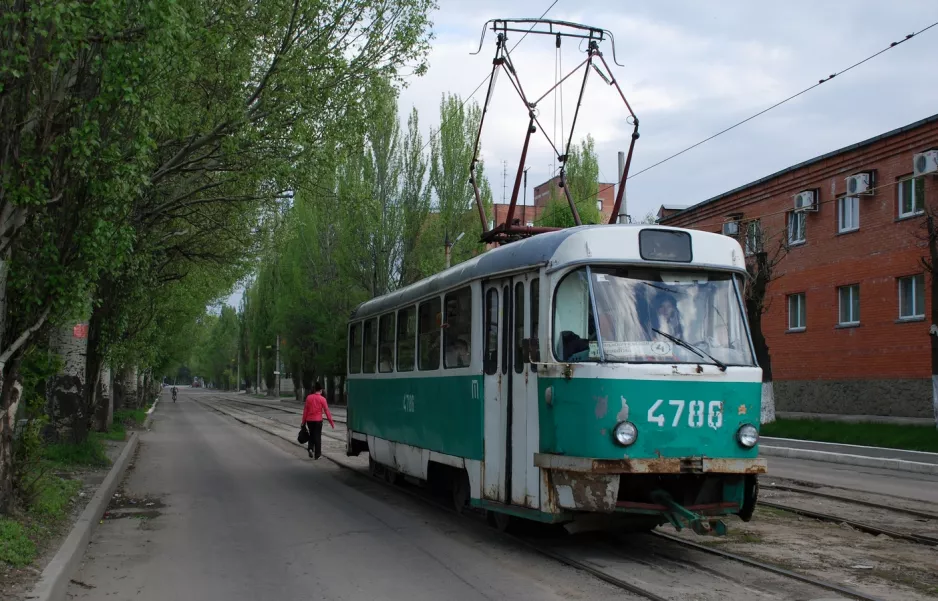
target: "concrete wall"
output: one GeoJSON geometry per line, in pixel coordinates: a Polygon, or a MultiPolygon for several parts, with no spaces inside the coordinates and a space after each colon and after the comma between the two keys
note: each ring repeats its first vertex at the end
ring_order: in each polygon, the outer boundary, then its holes
{"type": "Polygon", "coordinates": [[[933,418],[931,379],[856,380],[784,380],[774,382],[776,406],[777,411],[855,415],[874,415],[896,417],[910,417],[933,418]]]}
{"type": "MultiPolygon", "coordinates": [[[[770,254],[787,240],[787,224],[793,208],[793,195],[805,189],[819,189],[819,211],[806,215],[805,242],[791,246],[776,271],[777,278],[770,284],[763,327],[771,354],[778,411],[794,411],[928,417],[932,403],[929,326],[928,319],[899,320],[898,278],[925,273],[921,261],[927,250],[922,240],[924,217],[899,218],[898,181],[912,175],[914,154],[938,146],[938,117],[934,119],[768,177],[661,220],[663,224],[718,232],[731,215],[741,215],[741,232],[751,221],[758,220],[770,254]],[[874,194],[859,197],[859,230],[838,234],[838,199],[846,194],[846,177],[869,169],[875,171],[874,194]],[[838,287],[855,284],[860,288],[860,324],[855,326],[838,326],[838,287]],[[801,331],[789,331],[788,296],[805,294],[806,328],[801,331]]],[[[925,176],[925,205],[938,209],[938,177],[925,176]]],[[[926,278],[925,314],[930,315],[931,301],[926,278]]]]}

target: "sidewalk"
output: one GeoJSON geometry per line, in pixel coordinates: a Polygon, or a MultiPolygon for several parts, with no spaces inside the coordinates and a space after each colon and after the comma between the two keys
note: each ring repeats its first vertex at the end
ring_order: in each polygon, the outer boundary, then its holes
{"type": "Polygon", "coordinates": [[[855,415],[833,414],[798,412],[777,412],[778,419],[814,420],[840,422],[847,423],[872,423],[906,425],[916,425],[935,426],[935,419],[931,418],[896,417],[889,416],[867,415],[855,415]]]}
{"type": "Polygon", "coordinates": [[[818,461],[864,467],[881,468],[909,472],[938,475],[938,453],[932,453],[885,448],[769,437],[760,437],[760,455],[818,461]]]}

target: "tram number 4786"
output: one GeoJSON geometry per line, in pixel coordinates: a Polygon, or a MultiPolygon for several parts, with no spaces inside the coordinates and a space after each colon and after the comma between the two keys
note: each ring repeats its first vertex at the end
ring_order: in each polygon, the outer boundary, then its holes
{"type": "Polygon", "coordinates": [[[673,409],[661,408],[665,401],[659,398],[650,408],[647,417],[649,423],[655,423],[661,427],[665,427],[667,419],[664,412],[673,413],[670,422],[670,427],[678,427],[685,412],[685,406],[687,407],[686,418],[688,428],[703,428],[705,413],[707,426],[715,430],[723,426],[723,401],[711,401],[705,405],[705,401],[697,400],[686,401],[682,400],[668,400],[668,406],[673,409]]]}

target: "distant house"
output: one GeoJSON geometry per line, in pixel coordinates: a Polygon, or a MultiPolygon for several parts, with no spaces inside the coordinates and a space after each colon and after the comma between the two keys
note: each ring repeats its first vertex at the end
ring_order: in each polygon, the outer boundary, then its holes
{"type": "MultiPolygon", "coordinates": [[[[552,189],[559,199],[564,199],[564,191],[559,185],[560,179],[559,175],[534,187],[534,197],[531,204],[523,205],[520,197],[515,209],[514,218],[520,226],[532,226],[537,225],[543,211],[551,199],[552,189]]],[[[607,183],[599,182],[599,187],[596,199],[597,207],[604,217],[604,222],[608,222],[615,203],[615,183],[607,183]]],[[[505,223],[509,205],[498,203],[494,205],[494,225],[505,223]]],[[[581,199],[575,199],[578,203],[581,199]]]]}

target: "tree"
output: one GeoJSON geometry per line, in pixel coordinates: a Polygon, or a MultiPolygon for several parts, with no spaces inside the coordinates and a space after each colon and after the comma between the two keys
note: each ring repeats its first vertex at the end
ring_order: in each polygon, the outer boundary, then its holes
{"type": "MultiPolygon", "coordinates": [[[[481,110],[476,102],[463,102],[458,95],[444,94],[440,104],[440,126],[435,137],[431,138],[431,149],[429,183],[435,198],[434,209],[420,236],[422,247],[427,252],[426,269],[430,274],[441,270],[445,265],[444,243],[453,243],[461,233],[468,239],[454,246],[452,252],[452,263],[456,264],[485,250],[483,244],[471,242],[480,239],[482,231],[477,212],[473,210],[475,201],[474,190],[469,180],[468,167],[473,157],[473,142],[481,117],[481,110]],[[439,251],[432,252],[434,245],[439,251]]],[[[475,167],[487,214],[491,214],[491,189],[484,175],[484,165],[480,160],[475,167]]]]}
{"type": "Polygon", "coordinates": [[[762,396],[760,421],[764,424],[775,421],[775,403],[771,357],[762,326],[762,319],[768,308],[766,301],[769,284],[778,277],[778,266],[787,254],[787,231],[766,238],[759,219],[746,223],[744,245],[746,253],[746,267],[749,277],[745,290],[745,305],[757,362],[762,369],[762,396]]]}
{"type": "MultiPolygon", "coordinates": [[[[599,169],[594,140],[589,135],[581,143],[572,145],[565,169],[565,177],[568,188],[583,224],[600,224],[603,220],[602,214],[597,205],[599,186],[599,169]]],[[[562,189],[552,186],[550,198],[539,220],[539,225],[546,227],[574,227],[575,223],[566,195],[562,189]]]]}
{"type": "MultiPolygon", "coordinates": [[[[938,324],[938,271],[938,221],[934,207],[925,206],[925,218],[923,226],[925,231],[924,241],[928,252],[922,259],[922,264],[925,268],[930,278],[929,291],[931,303],[930,313],[931,319],[931,325],[929,329],[931,366],[933,390],[932,400],[935,423],[938,429],[938,327],[934,324],[938,324]]],[[[924,197],[924,188],[920,197],[924,197]]],[[[917,182],[924,182],[920,178],[917,182]]]]}

